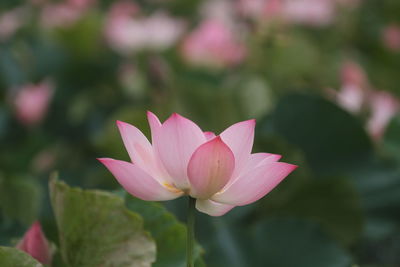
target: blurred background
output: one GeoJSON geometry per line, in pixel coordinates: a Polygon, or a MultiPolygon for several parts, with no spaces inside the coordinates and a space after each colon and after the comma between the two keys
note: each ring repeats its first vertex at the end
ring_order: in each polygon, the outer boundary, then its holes
{"type": "MultiPolygon", "coordinates": [[[[198,214],[197,237],[205,252],[203,256],[207,266],[372,266],[400,266],[400,0],[164,0],[62,0],[0,0],[0,245],[11,245],[13,239],[20,237],[33,221],[39,218],[49,239],[58,243],[48,195],[48,176],[57,169],[61,179],[74,186],[108,190],[120,189],[112,176],[95,158],[104,156],[129,160],[114,122],[118,119],[132,124],[149,134],[145,110],[151,110],[164,120],[174,111],[194,120],[206,131],[220,132],[234,122],[257,118],[254,152],[269,152],[283,155],[283,161],[301,166],[271,193],[255,204],[236,208],[223,217],[215,218],[198,214]]],[[[184,222],[186,201],[182,199],[164,203],[180,220],[184,222]]]]}

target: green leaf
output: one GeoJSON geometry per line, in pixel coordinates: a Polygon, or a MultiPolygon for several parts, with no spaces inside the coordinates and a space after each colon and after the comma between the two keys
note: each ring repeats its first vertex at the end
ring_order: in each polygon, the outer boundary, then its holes
{"type": "MultiPolygon", "coordinates": [[[[144,219],[144,226],[146,230],[150,231],[152,235],[155,239],[157,244],[157,260],[153,266],[156,267],[182,267],[186,265],[186,226],[178,221],[175,216],[166,210],[160,203],[144,201],[127,195],[126,200],[126,204],[128,208],[140,214],[144,219]]],[[[200,256],[202,252],[201,248],[198,244],[195,248],[196,258],[197,259],[196,266],[205,266],[200,256]]]]}
{"type": "Polygon", "coordinates": [[[294,216],[319,222],[326,232],[346,246],[353,244],[360,236],[362,228],[363,218],[363,210],[361,204],[361,199],[354,186],[345,179],[335,178],[330,179],[316,179],[306,182],[299,186],[295,192],[283,199],[278,196],[272,195],[261,202],[267,207],[270,206],[264,213],[269,215],[294,216]],[[279,203],[270,199],[276,197],[281,200],[279,203]],[[271,207],[270,203],[275,203],[275,206],[271,207]]]}
{"type": "Polygon", "coordinates": [[[247,228],[248,224],[242,228],[234,223],[238,221],[242,214],[240,210],[243,209],[252,208],[249,206],[245,207],[237,207],[228,213],[228,214],[221,217],[212,217],[204,214],[200,214],[197,217],[197,234],[206,252],[205,254],[205,258],[207,262],[207,266],[213,267],[226,266],[235,267],[250,266],[247,259],[252,257],[255,255],[249,255],[248,246],[243,246],[243,240],[248,236],[247,233],[245,235],[241,236],[238,230],[247,228]]]}
{"type": "Polygon", "coordinates": [[[253,245],[253,249],[256,256],[252,259],[257,261],[250,266],[261,266],[288,267],[294,266],[299,267],[321,266],[328,267],[345,267],[350,266],[351,260],[350,256],[323,232],[317,224],[305,221],[292,219],[274,218],[259,223],[252,229],[253,245]]]}
{"type": "Polygon", "coordinates": [[[81,57],[80,60],[84,60],[93,59],[93,57],[102,55],[103,50],[104,46],[95,45],[94,41],[95,42],[101,40],[101,22],[100,24],[101,17],[99,13],[95,10],[91,8],[91,12],[89,12],[79,20],[74,23],[72,27],[64,28],[57,28],[56,35],[61,42],[70,49],[74,56],[78,58],[81,57]]]}
{"type": "Polygon", "coordinates": [[[87,267],[96,266],[151,266],[151,263],[155,261],[156,250],[155,243],[151,238],[148,233],[143,230],[143,220],[139,215],[130,211],[124,207],[123,199],[107,192],[92,190],[84,190],[77,188],[71,188],[64,183],[52,179],[50,182],[50,188],[51,200],[59,231],[60,247],[62,258],[68,266],[83,266],[87,267]]]}
{"type": "Polygon", "coordinates": [[[256,76],[246,76],[241,79],[234,80],[235,95],[235,99],[238,103],[238,108],[240,107],[247,118],[259,118],[262,116],[272,108],[274,101],[274,97],[272,91],[269,87],[267,83],[260,78],[256,76]],[[242,89],[247,88],[244,90],[242,89]]]}
{"type": "Polygon", "coordinates": [[[375,163],[377,164],[367,166],[358,172],[354,174],[354,178],[353,180],[362,197],[363,206],[369,216],[392,220],[398,223],[400,217],[398,211],[400,207],[399,199],[400,189],[400,168],[396,166],[388,166],[384,163],[375,163]]]}
{"type": "Polygon", "coordinates": [[[400,114],[397,115],[397,116],[392,119],[385,133],[384,138],[384,146],[389,153],[399,161],[400,161],[400,154],[398,153],[400,150],[400,114]]]}
{"type": "Polygon", "coordinates": [[[18,249],[10,247],[0,247],[0,266],[7,267],[41,267],[44,266],[34,259],[28,254],[18,249]]]}
{"type": "Polygon", "coordinates": [[[328,175],[339,174],[352,169],[362,167],[370,160],[372,152],[372,146],[370,140],[367,135],[360,122],[349,114],[332,103],[320,97],[300,94],[293,94],[282,99],[278,104],[273,117],[273,125],[277,133],[285,137],[289,142],[298,146],[303,150],[310,165],[315,170],[328,175]]]}
{"type": "Polygon", "coordinates": [[[41,189],[37,182],[31,179],[16,178],[14,179],[2,179],[0,176],[0,207],[3,211],[4,215],[21,223],[25,225],[30,225],[37,217],[40,207],[40,203],[41,189]]]}

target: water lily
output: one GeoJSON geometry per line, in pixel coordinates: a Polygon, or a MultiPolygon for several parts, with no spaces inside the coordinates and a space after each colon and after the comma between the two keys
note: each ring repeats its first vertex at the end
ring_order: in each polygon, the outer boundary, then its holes
{"type": "Polygon", "coordinates": [[[237,123],[229,127],[218,136],[211,132],[204,132],[192,121],[174,112],[163,124],[152,112],[147,113],[151,131],[152,144],[151,144],[141,131],[128,123],[116,121],[125,146],[132,161],[129,162],[107,158],[99,159],[130,194],[138,198],[149,201],[160,201],[171,200],[186,195],[196,200],[196,209],[212,216],[221,216],[236,206],[242,206],[257,201],[268,193],[298,166],[278,161],[281,155],[266,153],[251,153],[254,136],[255,120],[250,120],[237,123]]]}
{"type": "Polygon", "coordinates": [[[45,236],[42,231],[41,226],[39,222],[34,222],[25,234],[22,240],[18,243],[16,247],[21,250],[29,254],[34,258],[43,264],[47,265],[51,265],[52,255],[50,246],[45,236]]]}

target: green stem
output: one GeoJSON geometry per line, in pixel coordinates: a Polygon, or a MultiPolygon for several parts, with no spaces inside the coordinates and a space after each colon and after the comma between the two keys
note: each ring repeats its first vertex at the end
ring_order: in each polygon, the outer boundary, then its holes
{"type": "Polygon", "coordinates": [[[187,217],[187,267],[194,267],[194,236],[195,216],[195,199],[189,196],[188,208],[187,217]]]}

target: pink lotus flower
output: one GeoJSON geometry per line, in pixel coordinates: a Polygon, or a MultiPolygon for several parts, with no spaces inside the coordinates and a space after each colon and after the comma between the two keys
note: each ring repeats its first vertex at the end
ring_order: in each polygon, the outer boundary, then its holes
{"type": "Polygon", "coordinates": [[[21,250],[29,254],[34,258],[43,264],[50,265],[52,260],[51,250],[48,242],[42,231],[41,226],[39,222],[35,222],[25,234],[22,240],[18,243],[16,247],[21,250]]]}
{"type": "Polygon", "coordinates": [[[237,40],[234,33],[223,23],[217,20],[206,20],[184,40],[182,48],[182,54],[185,60],[194,65],[216,67],[224,67],[238,64],[244,59],[246,52],[244,45],[237,40]]]}
{"type": "Polygon", "coordinates": [[[128,162],[107,158],[100,158],[99,161],[103,163],[127,191],[134,196],[147,201],[160,201],[171,200],[187,194],[196,199],[196,208],[201,212],[214,216],[221,216],[236,206],[242,206],[257,201],[268,193],[298,166],[278,161],[282,156],[268,153],[259,153],[251,154],[254,136],[255,120],[250,120],[237,123],[229,127],[218,136],[211,132],[204,132],[193,122],[175,113],[163,123],[152,113],[148,111],[148,119],[151,129],[152,145],[139,129],[129,124],[118,121],[117,124],[123,140],[132,162],[128,162]]]}
{"type": "Polygon", "coordinates": [[[48,107],[54,91],[53,85],[50,82],[46,81],[36,85],[32,84],[26,85],[20,88],[15,98],[14,103],[16,115],[20,122],[28,126],[32,126],[37,124],[41,122],[47,112],[48,107]]]}

